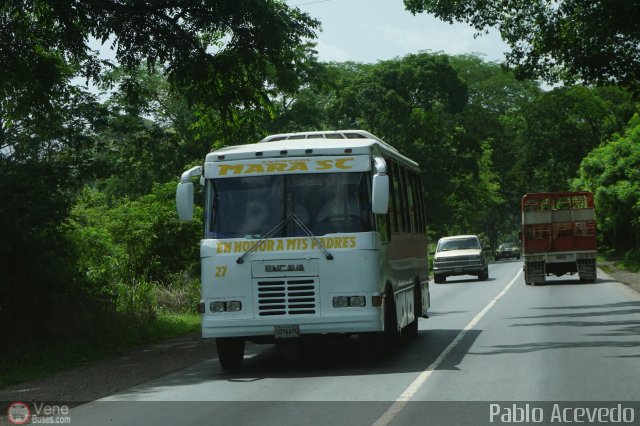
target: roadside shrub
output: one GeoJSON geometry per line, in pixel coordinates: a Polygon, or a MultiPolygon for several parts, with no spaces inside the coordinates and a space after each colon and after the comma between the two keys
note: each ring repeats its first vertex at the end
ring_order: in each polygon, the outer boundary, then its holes
{"type": "Polygon", "coordinates": [[[198,297],[199,280],[192,278],[199,273],[198,242],[201,236],[201,222],[197,220],[187,223],[179,221],[175,209],[175,181],[160,185],[155,185],[152,192],[135,200],[121,199],[114,203],[103,193],[93,188],[86,187],[74,206],[68,226],[68,234],[78,249],[78,267],[95,292],[113,300],[114,313],[136,323],[142,323],[154,320],[158,312],[191,312],[198,297]]]}
{"type": "Polygon", "coordinates": [[[22,163],[13,162],[0,156],[0,261],[0,341],[4,342],[2,352],[16,350],[32,344],[56,340],[75,333],[80,335],[93,332],[93,327],[100,322],[98,317],[107,309],[108,298],[103,298],[100,291],[96,291],[77,268],[76,260],[79,250],[64,224],[72,202],[70,192],[64,189],[69,170],[62,165],[46,164],[35,160],[22,163]]]}
{"type": "Polygon", "coordinates": [[[625,268],[631,271],[636,272],[640,271],[640,249],[634,249],[625,253],[624,262],[625,268]]]}
{"type": "Polygon", "coordinates": [[[157,317],[155,288],[154,284],[141,279],[135,279],[130,282],[119,282],[115,284],[117,295],[117,312],[125,318],[129,323],[138,323],[142,324],[154,321],[157,317]]]}
{"type": "Polygon", "coordinates": [[[159,312],[182,313],[191,313],[195,311],[195,306],[200,300],[200,281],[198,277],[192,276],[185,271],[175,276],[171,283],[167,286],[156,286],[156,295],[159,312]]]}

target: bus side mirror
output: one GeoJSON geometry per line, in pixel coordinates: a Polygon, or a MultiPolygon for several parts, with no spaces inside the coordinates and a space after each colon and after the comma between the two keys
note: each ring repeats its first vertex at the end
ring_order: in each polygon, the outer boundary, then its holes
{"type": "Polygon", "coordinates": [[[184,221],[191,221],[193,217],[194,207],[194,188],[193,183],[188,179],[198,176],[202,176],[203,169],[199,165],[186,171],[181,175],[181,179],[176,190],[176,205],[179,218],[184,221]]]}
{"type": "Polygon", "coordinates": [[[372,187],[372,212],[375,214],[388,214],[389,194],[389,177],[385,174],[376,174],[373,176],[372,187]]]}
{"type": "Polygon", "coordinates": [[[194,187],[192,182],[188,182],[186,183],[179,183],[177,187],[176,194],[176,203],[178,215],[180,220],[187,221],[191,221],[193,217],[194,207],[194,187]]]}

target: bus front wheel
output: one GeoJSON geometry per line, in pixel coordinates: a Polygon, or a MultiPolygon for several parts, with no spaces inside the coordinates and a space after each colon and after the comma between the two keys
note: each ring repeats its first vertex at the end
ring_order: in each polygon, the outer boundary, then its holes
{"type": "Polygon", "coordinates": [[[237,338],[217,338],[216,343],[217,351],[220,363],[223,369],[229,371],[239,369],[243,361],[245,348],[245,340],[237,338]]]}

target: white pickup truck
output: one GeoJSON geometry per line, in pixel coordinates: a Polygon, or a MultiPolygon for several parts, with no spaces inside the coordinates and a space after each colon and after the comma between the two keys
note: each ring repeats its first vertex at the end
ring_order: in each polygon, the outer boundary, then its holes
{"type": "Polygon", "coordinates": [[[434,258],[434,283],[444,283],[447,276],[470,275],[476,275],[481,282],[489,279],[488,264],[485,251],[482,247],[479,238],[475,235],[456,235],[442,238],[438,241],[434,258]]]}

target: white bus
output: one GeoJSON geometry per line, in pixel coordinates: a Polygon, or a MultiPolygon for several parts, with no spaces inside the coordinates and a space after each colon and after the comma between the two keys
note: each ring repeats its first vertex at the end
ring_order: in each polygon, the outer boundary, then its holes
{"type": "Polygon", "coordinates": [[[387,342],[394,341],[402,334],[417,336],[419,317],[425,317],[430,303],[425,215],[422,186],[418,165],[372,134],[359,130],[272,134],[258,143],[223,148],[209,153],[204,164],[184,172],[176,192],[178,214],[182,220],[191,220],[193,213],[193,177],[198,176],[205,187],[204,237],[201,241],[201,300],[198,309],[202,316],[202,338],[215,338],[220,364],[226,370],[239,368],[244,358],[245,342],[264,343],[292,342],[297,339],[357,335],[387,342]]]}

